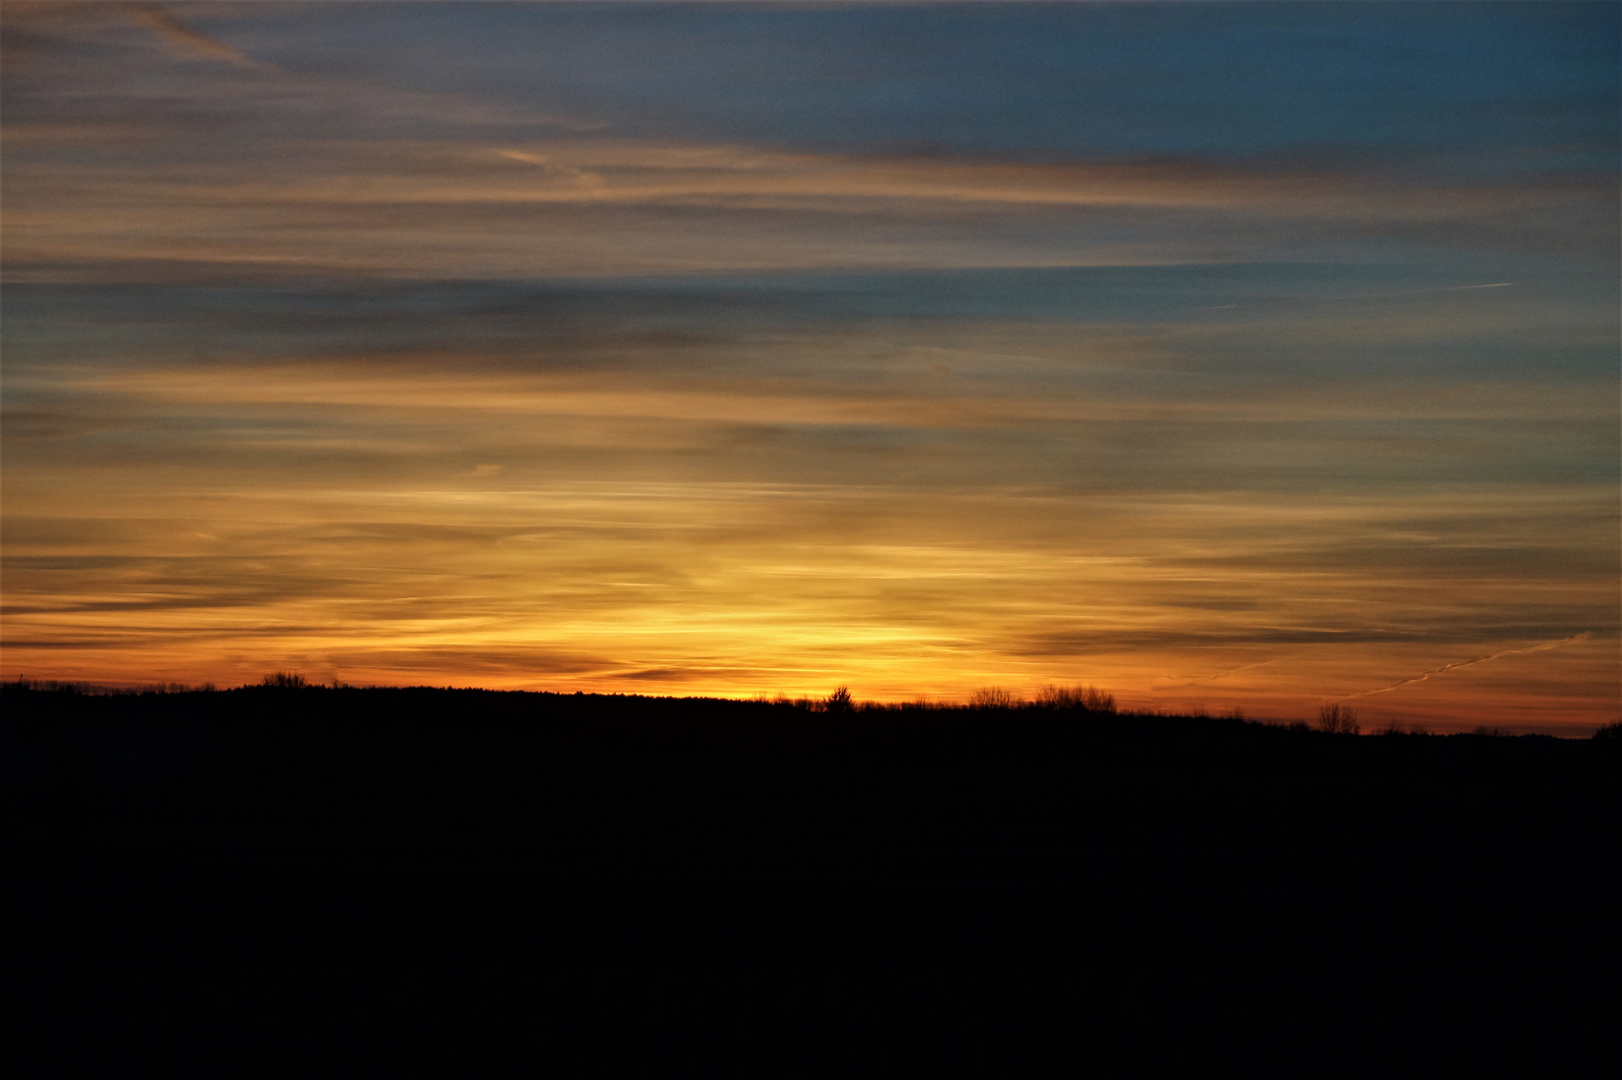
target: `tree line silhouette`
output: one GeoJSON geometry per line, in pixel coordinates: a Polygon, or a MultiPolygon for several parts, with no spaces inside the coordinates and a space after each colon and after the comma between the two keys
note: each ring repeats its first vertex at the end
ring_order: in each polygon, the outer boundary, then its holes
{"type": "MultiPolygon", "coordinates": [[[[844,684],[823,698],[756,695],[750,702],[807,713],[838,715],[933,712],[1060,712],[1074,715],[1160,717],[1183,715],[1200,720],[1212,719],[1203,708],[1188,714],[1118,710],[1114,695],[1091,685],[1062,686],[1048,683],[1027,699],[1014,690],[996,685],[973,690],[963,702],[922,697],[899,703],[859,701],[844,684]]],[[[90,696],[117,695],[218,693],[216,684],[157,683],[130,687],[107,686],[81,681],[38,680],[21,677],[1,685],[10,690],[90,696]]],[[[1312,723],[1302,720],[1249,721],[1243,710],[1232,710],[1224,719],[1336,735],[1361,735],[1363,728],[1357,711],[1342,701],[1321,704],[1312,723]]],[[[279,671],[265,674],[259,682],[239,689],[292,691],[355,690],[359,688],[339,681],[328,684],[312,682],[296,671],[279,671]]],[[[1391,720],[1378,733],[1389,736],[1431,734],[1425,726],[1391,720]]],[[[1513,727],[1499,723],[1475,725],[1468,733],[1481,737],[1515,737],[1513,727]]],[[[1604,740],[1622,737],[1622,720],[1596,728],[1593,737],[1604,740]]],[[[641,700],[641,695],[612,694],[603,696],[619,701],[641,700]]],[[[694,698],[695,701],[724,702],[737,699],[694,698]]]]}

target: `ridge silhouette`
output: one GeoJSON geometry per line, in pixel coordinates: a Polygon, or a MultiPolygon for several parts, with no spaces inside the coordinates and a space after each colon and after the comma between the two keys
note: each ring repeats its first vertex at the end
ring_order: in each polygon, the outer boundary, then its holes
{"type": "Polygon", "coordinates": [[[801,703],[407,688],[330,688],[277,677],[239,690],[93,694],[14,683],[0,687],[0,849],[8,863],[3,966],[31,1010],[79,1017],[110,1039],[153,1039],[227,1061],[246,1045],[323,1061],[329,1047],[417,1046],[423,1031],[538,1032],[529,1064],[559,1066],[568,1047],[612,1057],[627,1046],[695,1046],[698,1062],[735,1052],[776,1073],[785,1053],[819,1075],[857,1051],[1026,1071],[1053,1053],[1073,1065],[1097,1060],[1099,1042],[1068,1038],[1080,1013],[1102,1028],[1149,1016],[1220,1028],[1256,1011],[1301,1031],[1379,1001],[1383,1033],[1437,1023],[1440,1009],[1483,1010],[1515,986],[1536,985],[1543,1005],[1579,1011],[1605,999],[1592,961],[1572,974],[1561,958],[1614,955],[1614,884],[1622,875],[1622,738],[1613,724],[1591,740],[1489,735],[1351,737],[1236,718],[1121,715],[1101,692],[972,707],[862,706],[843,694],[801,703]],[[354,1016],[336,1028],[311,1026],[314,1016],[354,1016]]]}

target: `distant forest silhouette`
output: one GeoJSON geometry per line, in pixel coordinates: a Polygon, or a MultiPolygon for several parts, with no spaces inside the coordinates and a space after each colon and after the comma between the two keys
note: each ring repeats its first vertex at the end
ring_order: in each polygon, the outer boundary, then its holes
{"type": "MultiPolygon", "coordinates": [[[[990,685],[971,692],[964,702],[920,697],[904,702],[860,701],[842,684],[825,697],[764,695],[743,698],[683,697],[573,692],[485,690],[469,687],[467,692],[533,694],[545,697],[588,697],[628,703],[681,701],[709,703],[722,708],[739,703],[810,714],[869,715],[920,713],[1050,713],[1135,718],[1210,720],[1212,716],[1202,708],[1185,714],[1160,710],[1118,710],[1114,695],[1091,685],[1064,686],[1047,683],[1028,699],[1013,689],[990,685]]],[[[214,683],[192,684],[172,682],[130,686],[108,686],[82,681],[39,680],[21,677],[0,686],[10,690],[90,696],[166,695],[223,692],[214,683]]],[[[1359,735],[1363,729],[1357,711],[1342,701],[1321,705],[1313,721],[1249,719],[1243,709],[1232,709],[1218,719],[1334,735],[1359,735]]],[[[364,689],[399,691],[440,689],[425,687],[357,687],[343,682],[315,683],[296,671],[276,671],[235,690],[322,691],[352,691],[364,689]]],[[[1424,725],[1391,720],[1376,732],[1387,736],[1432,734],[1424,725]]],[[[1507,724],[1478,724],[1468,734],[1485,737],[1514,737],[1517,733],[1507,724]]],[[[1622,720],[1599,726],[1591,737],[1602,740],[1622,739],[1622,720]]]]}

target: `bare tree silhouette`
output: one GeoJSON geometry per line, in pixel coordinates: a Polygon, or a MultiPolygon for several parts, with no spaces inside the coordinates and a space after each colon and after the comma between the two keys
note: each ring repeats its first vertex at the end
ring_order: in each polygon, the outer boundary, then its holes
{"type": "Polygon", "coordinates": [[[976,690],[970,696],[968,703],[971,708],[994,709],[1012,709],[1024,704],[1023,700],[1010,690],[1000,687],[991,686],[976,690]]]}
{"type": "Polygon", "coordinates": [[[1339,702],[1320,706],[1317,725],[1322,732],[1333,734],[1348,734],[1355,735],[1360,733],[1361,727],[1354,710],[1339,702]]]}
{"type": "Polygon", "coordinates": [[[1093,686],[1062,687],[1048,684],[1039,690],[1036,697],[1036,704],[1044,708],[1061,709],[1079,709],[1087,711],[1112,714],[1116,712],[1114,696],[1093,686]]]}

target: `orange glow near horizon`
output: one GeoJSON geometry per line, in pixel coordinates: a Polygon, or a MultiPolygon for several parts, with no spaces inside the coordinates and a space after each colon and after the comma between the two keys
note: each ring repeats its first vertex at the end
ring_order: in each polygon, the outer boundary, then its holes
{"type": "MultiPolygon", "coordinates": [[[[1122,434],[1039,399],[870,394],[866,402],[740,387],[588,394],[508,372],[447,386],[441,377],[337,363],[293,375],[156,371],[80,385],[85,397],[117,400],[125,425],[148,410],[140,460],[42,461],[8,478],[7,677],[238,684],[284,668],[320,681],[686,694],[819,696],[844,683],[866,700],[961,699],[985,684],[1031,694],[1044,683],[1097,683],[1131,709],[1232,711],[1279,719],[1310,715],[1322,701],[1350,698],[1367,719],[1454,728],[1492,720],[1544,730],[1575,730],[1607,715],[1616,640],[1602,633],[1424,643],[1439,628],[1526,609],[1579,609],[1606,582],[1605,569],[1538,580],[1494,563],[1493,552],[1546,543],[1553,522],[1567,550],[1602,547],[1607,506],[1601,493],[1498,485],[1440,494],[1145,490],[1157,465],[1109,446],[1122,434]],[[1107,484],[1081,494],[1051,465],[1102,451],[1117,456],[1107,484]],[[198,461],[187,427],[222,419],[234,434],[198,461]],[[1015,490],[996,477],[1012,471],[1027,481],[1015,490]],[[848,445],[858,423],[869,445],[848,445]]],[[[1310,468],[1316,440],[1306,401],[1276,406],[1291,418],[1254,448],[1236,446],[1219,401],[1205,399],[1131,422],[1133,441],[1158,427],[1213,452],[1288,455],[1310,468]]],[[[1043,334],[1032,330],[1025,362],[1040,372],[1043,334]]],[[[1347,407],[1325,402],[1325,425],[1347,407]]]]}

